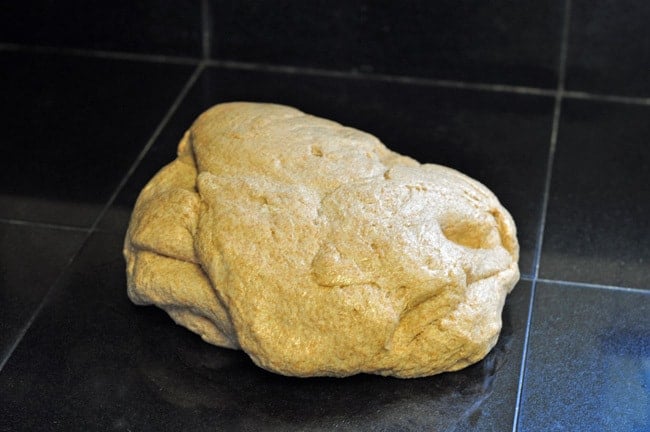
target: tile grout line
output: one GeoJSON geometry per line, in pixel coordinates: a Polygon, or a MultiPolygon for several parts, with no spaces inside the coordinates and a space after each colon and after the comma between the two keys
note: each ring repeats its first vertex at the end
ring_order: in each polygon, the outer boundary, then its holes
{"type": "MultiPolygon", "coordinates": [[[[209,58],[212,41],[209,20],[201,26],[208,26],[206,31],[202,30],[202,58],[135,53],[72,48],[25,45],[10,43],[0,43],[0,51],[23,51],[37,53],[65,55],[118,60],[127,60],[160,63],[197,65],[204,61],[204,66],[220,67],[226,69],[231,69],[255,71],[333,78],[387,82],[410,85],[515,94],[548,97],[555,97],[556,90],[539,87],[440,79],[400,75],[366,73],[350,71],[258,63],[211,59],[209,58]]],[[[564,90],[563,99],[572,99],[633,105],[650,106],[650,97],[640,97],[595,93],[576,90],[564,90]]]]}
{"type": "Polygon", "coordinates": [[[135,171],[138,166],[171,118],[189,91],[197,80],[204,68],[204,62],[200,62],[186,82],[157,126],[147,142],[98,215],[91,226],[87,231],[77,250],[66,263],[43,297],[25,325],[20,330],[17,336],[13,342],[0,360],[0,373],[6,364],[45,305],[53,294],[55,288],[71,266],[79,256],[93,233],[98,231],[97,227],[104,216],[130,177],[135,171]]]}
{"type": "Polygon", "coordinates": [[[0,218],[0,224],[5,224],[10,225],[30,227],[48,229],[65,231],[69,231],[84,232],[90,231],[90,227],[80,227],[68,225],[61,225],[52,223],[32,221],[15,219],[10,219],[0,218]]]}
{"type": "Polygon", "coordinates": [[[472,82],[398,75],[356,72],[307,67],[299,67],[287,65],[277,65],[249,62],[226,60],[211,59],[207,61],[207,66],[220,67],[226,69],[257,71],[323,77],[397,83],[432,87],[451,88],[497,92],[534,95],[551,97],[555,95],[556,90],[535,87],[503,84],[472,82]]]}
{"type": "Polygon", "coordinates": [[[22,51],[30,53],[62,55],[118,60],[126,60],[159,63],[196,65],[202,61],[198,58],[181,56],[172,56],[155,54],[135,53],[119,51],[96,50],[65,47],[53,47],[37,45],[26,45],[11,43],[0,43],[0,51],[8,51],[17,52],[22,51]]]}
{"type": "Polygon", "coordinates": [[[211,52],[212,32],[211,18],[210,11],[209,0],[201,0],[201,4],[200,8],[201,12],[201,20],[202,42],[202,58],[204,61],[209,60],[211,52]]]}
{"type": "Polygon", "coordinates": [[[644,97],[635,97],[605,94],[593,93],[571,90],[565,90],[562,97],[566,99],[571,99],[592,101],[616,103],[628,105],[633,105],[650,106],[650,98],[644,97]]]}
{"type": "Polygon", "coordinates": [[[537,281],[534,278],[531,282],[530,296],[527,313],[526,325],[524,334],[523,347],[521,356],[520,369],[518,379],[517,390],[515,402],[515,409],[513,417],[512,432],[518,432],[518,426],[520,411],[521,401],[526,365],[527,355],[530,333],[530,328],[532,320],[533,306],[534,295],[537,281]]]}
{"type": "Polygon", "coordinates": [[[512,432],[517,432],[519,428],[520,413],[527,362],[529,341],[533,315],[534,300],[539,276],[539,272],[550,192],[552,176],[558,136],[562,102],[564,96],[570,24],[571,6],[571,0],[565,0],[562,30],[562,35],[558,68],[558,80],[553,113],[552,126],[549,147],[541,213],[539,227],[534,258],[533,280],[532,280],[524,338],[515,406],[515,412],[513,417],[512,432]]]}
{"type": "Polygon", "coordinates": [[[539,230],[537,240],[533,273],[534,280],[537,280],[539,276],[539,271],[548,206],[552,176],[558,137],[562,103],[564,96],[566,60],[568,48],[568,38],[570,14],[571,0],[566,0],[565,7],[565,20],[563,28],[563,41],[561,47],[557,94],[555,98],[550,141],[547,163],[547,167],[543,195],[543,199],[539,230]]]}
{"type": "Polygon", "coordinates": [[[570,281],[565,280],[551,279],[540,278],[536,281],[549,284],[553,284],[567,286],[573,286],[583,288],[597,289],[633,293],[642,294],[646,295],[650,295],[650,290],[642,288],[630,287],[619,286],[613,285],[606,285],[586,282],[570,281]]]}

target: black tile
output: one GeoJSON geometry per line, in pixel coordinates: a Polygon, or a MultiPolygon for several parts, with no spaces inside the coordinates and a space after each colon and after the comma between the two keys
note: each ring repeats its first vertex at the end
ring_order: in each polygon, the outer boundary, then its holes
{"type": "Polygon", "coordinates": [[[4,66],[0,71],[0,80],[2,129],[3,167],[0,174],[0,217],[71,225],[90,226],[118,183],[147,141],[193,70],[193,66],[167,65],[151,63],[11,52],[2,52],[0,58],[4,66]]]}
{"type": "Polygon", "coordinates": [[[83,231],[52,229],[30,226],[0,223],[0,364],[2,363],[23,327],[27,323],[49,288],[80,246],[86,235],[83,231]]]}
{"type": "Polygon", "coordinates": [[[650,288],[650,153],[648,138],[650,134],[650,107],[575,100],[565,100],[563,105],[541,261],[540,274],[545,278],[644,288],[650,288]]]}
{"type": "Polygon", "coordinates": [[[582,91],[646,97],[650,96],[650,82],[647,75],[650,70],[650,50],[649,46],[650,36],[650,3],[636,0],[573,0],[572,5],[566,81],[568,89],[582,91]]]}
{"type": "Polygon", "coordinates": [[[553,100],[549,98],[509,94],[406,85],[402,84],[235,70],[209,69],[204,72],[150,152],[118,198],[101,227],[123,232],[138,193],[158,169],[175,158],[175,148],[183,133],[204,109],[219,102],[238,100],[281,103],[295,106],[304,111],[373,133],[390,148],[424,162],[437,163],[453,167],[477,179],[492,189],[516,220],[521,250],[520,267],[523,274],[531,274],[541,206],[543,185],[550,133],[553,100]]]}
{"type": "Polygon", "coordinates": [[[650,338],[650,294],[604,290],[566,285],[541,284],[536,290],[520,416],[519,428],[520,432],[557,430],[578,431],[650,431],[650,338]]]}
{"type": "Polygon", "coordinates": [[[465,0],[389,2],[351,1],[346,0],[307,2],[297,0],[240,2],[212,0],[211,5],[214,34],[212,49],[213,58],[264,63],[294,65],[343,70],[352,70],[445,79],[551,87],[556,86],[564,3],[560,0],[541,2],[530,1],[520,2],[503,1],[479,2],[465,0]]]}
{"type": "Polygon", "coordinates": [[[255,367],[244,353],[210,346],[188,331],[174,324],[165,313],[152,307],[135,307],[126,296],[124,264],[121,254],[122,236],[103,232],[94,234],[68,274],[61,282],[0,375],[0,394],[4,395],[0,409],[0,430],[214,430],[215,425],[224,430],[448,430],[460,425],[461,430],[509,430],[512,423],[530,287],[530,283],[522,282],[507,300],[503,315],[504,328],[497,346],[484,360],[464,370],[423,379],[402,380],[363,375],[342,379],[296,379],[272,374],[255,367]]]}
{"type": "Polygon", "coordinates": [[[201,42],[201,2],[197,0],[183,2],[182,6],[172,0],[142,0],[135,2],[128,0],[114,0],[110,2],[94,0],[67,0],[65,4],[49,0],[40,0],[25,2],[9,2],[3,5],[3,12],[0,16],[0,42],[5,42],[34,45],[147,53],[200,57],[202,51],[201,42]]]}

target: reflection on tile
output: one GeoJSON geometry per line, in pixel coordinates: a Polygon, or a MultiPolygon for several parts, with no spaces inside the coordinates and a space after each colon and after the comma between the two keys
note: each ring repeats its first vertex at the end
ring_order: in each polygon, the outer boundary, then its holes
{"type": "Polygon", "coordinates": [[[406,430],[464,430],[508,430],[511,426],[530,286],[523,281],[508,299],[504,314],[504,330],[497,346],[483,361],[464,370],[424,379],[402,380],[363,375],[342,379],[295,379],[272,374],[255,367],[244,353],[210,346],[186,330],[174,324],[164,312],[151,307],[135,307],[126,297],[124,267],[121,252],[122,237],[116,234],[95,233],[69,273],[63,280],[0,375],[0,394],[12,395],[0,405],[0,429],[47,430],[53,423],[65,430],[111,429],[134,430],[212,430],[215,424],[226,430],[406,430]]]}
{"type": "Polygon", "coordinates": [[[540,272],[543,278],[586,282],[644,288],[650,288],[650,151],[647,140],[650,135],[650,107],[565,99],[563,107],[549,203],[540,272]]]}
{"type": "Polygon", "coordinates": [[[50,1],[28,2],[11,2],[3,5],[3,12],[0,16],[0,41],[33,45],[149,53],[198,57],[201,53],[200,1],[196,0],[183,3],[182,7],[174,0],[140,0],[136,2],[125,0],[114,0],[109,3],[83,0],[67,0],[64,8],[59,3],[50,1]]]}
{"type": "Polygon", "coordinates": [[[650,81],[647,76],[650,69],[650,54],[648,44],[650,37],[650,2],[631,0],[619,0],[615,1],[603,0],[572,0],[571,25],[567,66],[567,88],[573,90],[643,97],[650,97],[650,81]]]}
{"type": "Polygon", "coordinates": [[[56,278],[80,246],[86,235],[83,231],[62,230],[4,223],[0,223],[0,364],[4,360],[10,347],[15,341],[21,329],[27,322],[56,278]]]}
{"type": "Polygon", "coordinates": [[[175,157],[175,148],[184,131],[201,111],[216,103],[237,100],[282,103],[298,107],[308,113],[328,118],[370,132],[377,136],[390,148],[424,162],[437,163],[453,167],[477,179],[492,189],[516,220],[521,248],[520,266],[523,274],[531,274],[542,194],[553,102],[550,98],[416,86],[399,84],[237,70],[207,69],[179,108],[175,116],[118,198],[103,225],[123,232],[138,193],[155,172],[175,157]]]}
{"type": "Polygon", "coordinates": [[[650,431],[650,338],[650,294],[584,288],[568,285],[542,284],[537,288],[529,344],[519,428],[521,432],[547,430],[650,431]]]}
{"type": "Polygon", "coordinates": [[[555,88],[556,83],[564,2],[557,0],[542,2],[512,2],[508,1],[474,2],[464,0],[429,2],[381,2],[336,0],[325,2],[283,1],[281,5],[265,2],[236,2],[213,0],[211,4],[214,34],[213,58],[345,70],[352,70],[445,79],[526,85],[555,88]]]}
{"type": "Polygon", "coordinates": [[[0,61],[13,67],[0,69],[0,87],[3,97],[0,106],[0,115],[3,119],[3,168],[0,174],[0,217],[14,219],[82,226],[90,226],[126,171],[148,139],[193,70],[193,66],[186,66],[11,52],[1,52],[0,61]]]}

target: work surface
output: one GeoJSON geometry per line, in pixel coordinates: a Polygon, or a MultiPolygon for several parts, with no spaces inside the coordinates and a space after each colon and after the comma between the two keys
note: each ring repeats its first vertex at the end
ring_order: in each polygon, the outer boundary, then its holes
{"type": "Polygon", "coordinates": [[[579,72],[563,76],[579,46],[559,63],[559,77],[537,82],[493,85],[308,69],[299,69],[186,59],[33,49],[13,47],[0,51],[3,164],[0,189],[0,430],[269,430],[504,431],[577,430],[650,431],[650,107],[644,87],[628,80],[618,88],[614,78],[582,87],[579,72]],[[216,103],[235,100],[283,103],[373,133],[392,149],[422,161],[452,166],[488,185],[512,214],[519,229],[521,281],[507,300],[503,315],[503,330],[496,348],[482,361],[462,371],[422,379],[404,380],[364,375],[343,379],[281,377],[257,368],[243,353],[210,346],[153,307],[136,307],[127,300],[122,244],[130,212],[140,189],[159,168],[174,159],[177,142],[199,112],[216,103]]]}

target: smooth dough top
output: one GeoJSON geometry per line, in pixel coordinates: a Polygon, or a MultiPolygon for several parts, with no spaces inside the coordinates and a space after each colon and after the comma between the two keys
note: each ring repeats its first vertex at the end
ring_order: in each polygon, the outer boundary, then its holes
{"type": "Polygon", "coordinates": [[[134,209],[125,242],[129,296],[136,304],[154,304],[164,309],[176,321],[215,345],[244,350],[258,366],[282,374],[296,376],[346,376],[363,372],[413,378],[459,369],[482,359],[496,343],[501,327],[501,314],[505,297],[519,279],[517,231],[510,215],[486,187],[451,168],[418,162],[389,150],[373,135],[281,105],[237,102],[217,105],[202,114],[180,141],[177,159],[162,169],[143,189],[134,209]]]}

